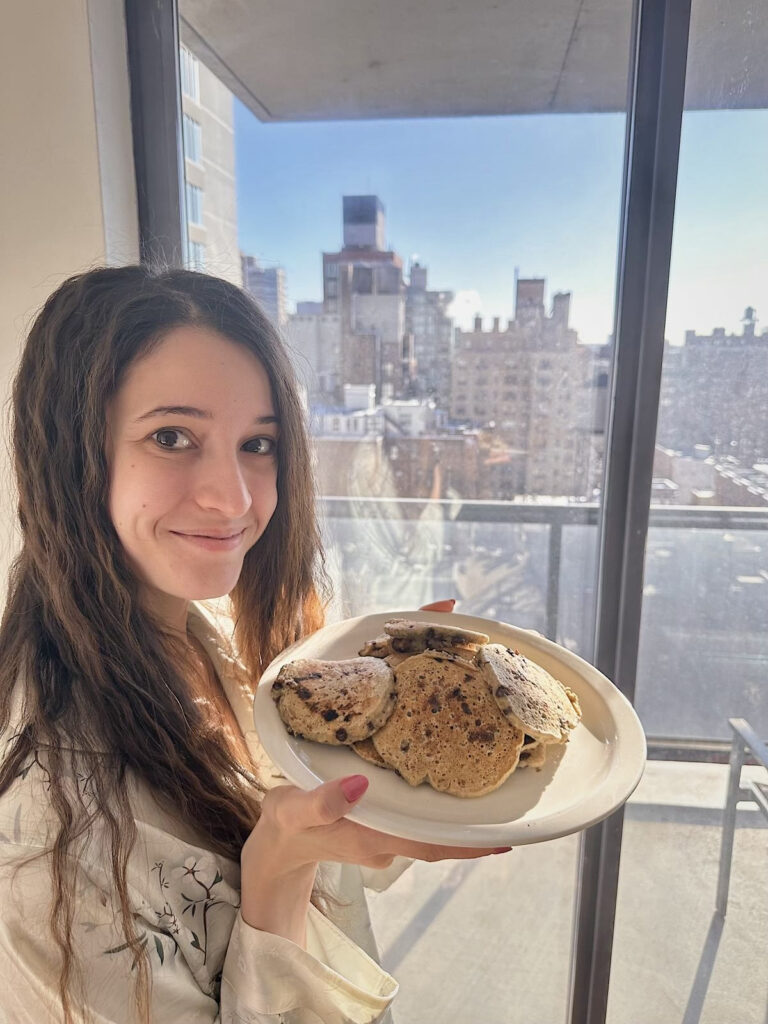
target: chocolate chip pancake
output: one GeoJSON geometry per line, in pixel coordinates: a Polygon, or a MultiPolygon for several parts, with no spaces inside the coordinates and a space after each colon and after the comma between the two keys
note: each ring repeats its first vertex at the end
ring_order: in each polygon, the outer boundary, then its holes
{"type": "Polygon", "coordinates": [[[543,744],[537,740],[533,740],[530,736],[526,736],[525,740],[531,742],[524,742],[517,767],[518,770],[526,767],[541,768],[545,762],[547,751],[547,745],[543,744]]]}
{"type": "Polygon", "coordinates": [[[382,768],[390,769],[391,766],[383,759],[374,746],[372,739],[369,738],[352,744],[351,749],[363,759],[382,768]]]}
{"type": "Polygon", "coordinates": [[[395,699],[395,681],[392,669],[380,658],[360,657],[343,661],[329,661],[302,659],[288,663],[281,668],[272,687],[272,695],[276,702],[279,713],[289,732],[297,737],[334,745],[348,745],[368,738],[385,723],[393,710],[395,699]]]}
{"type": "Polygon", "coordinates": [[[576,695],[541,667],[519,653],[500,644],[487,644],[482,647],[477,658],[484,679],[499,708],[509,723],[545,744],[567,742],[571,731],[581,719],[581,710],[576,695]]]}
{"type": "Polygon", "coordinates": [[[391,648],[398,653],[418,653],[428,650],[454,652],[472,660],[480,646],[488,642],[489,638],[487,634],[453,626],[421,621],[415,621],[404,619],[392,619],[384,623],[385,634],[391,636],[391,648]]]}
{"type": "Polygon", "coordinates": [[[425,781],[437,790],[463,797],[477,797],[496,789],[515,769],[523,742],[523,732],[509,723],[494,701],[478,670],[435,652],[428,652],[410,658],[395,670],[397,696],[394,709],[384,726],[372,735],[372,742],[379,755],[414,787],[425,781]]]}

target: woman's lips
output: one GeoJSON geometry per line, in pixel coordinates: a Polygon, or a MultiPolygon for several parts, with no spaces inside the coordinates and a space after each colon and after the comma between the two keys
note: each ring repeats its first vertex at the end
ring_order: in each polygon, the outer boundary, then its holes
{"type": "Polygon", "coordinates": [[[201,549],[211,551],[230,551],[239,547],[245,532],[245,528],[234,534],[223,536],[213,536],[195,533],[186,533],[175,531],[169,531],[175,536],[201,549]]]}

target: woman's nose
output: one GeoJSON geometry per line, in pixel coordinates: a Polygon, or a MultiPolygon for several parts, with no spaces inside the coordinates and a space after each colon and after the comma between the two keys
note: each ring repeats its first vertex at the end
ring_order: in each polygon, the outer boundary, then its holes
{"type": "Polygon", "coordinates": [[[207,457],[199,464],[195,490],[195,499],[201,507],[217,511],[231,519],[236,519],[245,515],[251,507],[252,497],[241,465],[237,457],[207,457]]]}

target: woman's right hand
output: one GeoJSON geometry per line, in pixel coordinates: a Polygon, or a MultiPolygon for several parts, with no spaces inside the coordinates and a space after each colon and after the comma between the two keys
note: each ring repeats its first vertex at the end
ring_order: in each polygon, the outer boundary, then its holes
{"type": "Polygon", "coordinates": [[[497,848],[483,849],[441,846],[394,837],[351,821],[345,817],[365,793],[369,783],[364,775],[354,775],[326,783],[308,792],[289,785],[275,787],[264,796],[260,819],[243,847],[241,858],[241,913],[247,924],[304,945],[306,916],[319,862],[333,861],[375,868],[387,867],[399,855],[426,861],[476,858],[502,851],[497,848]]]}

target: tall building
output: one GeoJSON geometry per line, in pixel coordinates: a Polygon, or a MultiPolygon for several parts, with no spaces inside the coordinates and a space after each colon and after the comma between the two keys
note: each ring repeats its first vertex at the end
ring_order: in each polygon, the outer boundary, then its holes
{"type": "Polygon", "coordinates": [[[342,333],[340,316],[336,313],[324,313],[321,303],[316,309],[314,303],[298,303],[298,313],[289,316],[285,330],[290,352],[296,371],[304,385],[311,405],[330,406],[342,402],[344,380],[341,375],[341,345],[342,333]]]}
{"type": "Polygon", "coordinates": [[[187,244],[186,265],[193,269],[203,270],[241,285],[242,275],[238,243],[235,174],[234,125],[233,96],[217,77],[183,45],[180,49],[180,58],[186,186],[187,244]]]}
{"type": "Polygon", "coordinates": [[[287,321],[287,311],[285,281],[285,270],[281,267],[263,267],[255,257],[242,254],[242,286],[254,296],[263,310],[275,326],[282,330],[287,321]]]}
{"type": "Polygon", "coordinates": [[[662,446],[690,454],[700,445],[707,446],[715,457],[728,457],[747,467],[768,461],[768,329],[758,333],[756,311],[750,306],[744,313],[742,334],[727,334],[723,328],[716,328],[708,336],[687,330],[683,347],[667,345],[664,360],[657,439],[662,446]]]}
{"type": "Polygon", "coordinates": [[[447,313],[454,296],[452,291],[430,291],[427,286],[427,268],[416,261],[410,266],[409,281],[406,291],[405,324],[406,333],[413,338],[413,352],[415,364],[415,380],[417,393],[422,396],[432,396],[439,407],[446,409],[450,406],[451,384],[451,362],[453,353],[454,325],[452,318],[447,313]]]}
{"type": "Polygon", "coordinates": [[[453,362],[451,415],[471,427],[492,430],[498,452],[493,459],[499,491],[508,497],[510,489],[538,495],[588,495],[596,484],[596,444],[593,411],[593,355],[589,347],[579,344],[575,330],[569,327],[570,293],[560,293],[553,296],[551,315],[546,314],[544,303],[545,282],[541,279],[518,280],[515,317],[503,329],[496,317],[490,330],[484,330],[481,318],[476,318],[473,331],[458,331],[453,362]],[[502,484],[505,463],[512,475],[508,485],[502,484]],[[500,462],[501,448],[506,448],[506,462],[500,462]]]}
{"type": "Polygon", "coordinates": [[[408,390],[413,372],[413,347],[405,329],[405,289],[400,256],[386,247],[386,229],[384,207],[377,196],[343,196],[343,248],[338,252],[323,252],[323,304],[325,313],[339,315],[342,332],[339,375],[342,383],[361,384],[375,383],[379,402],[385,397],[399,396],[408,390]]]}

